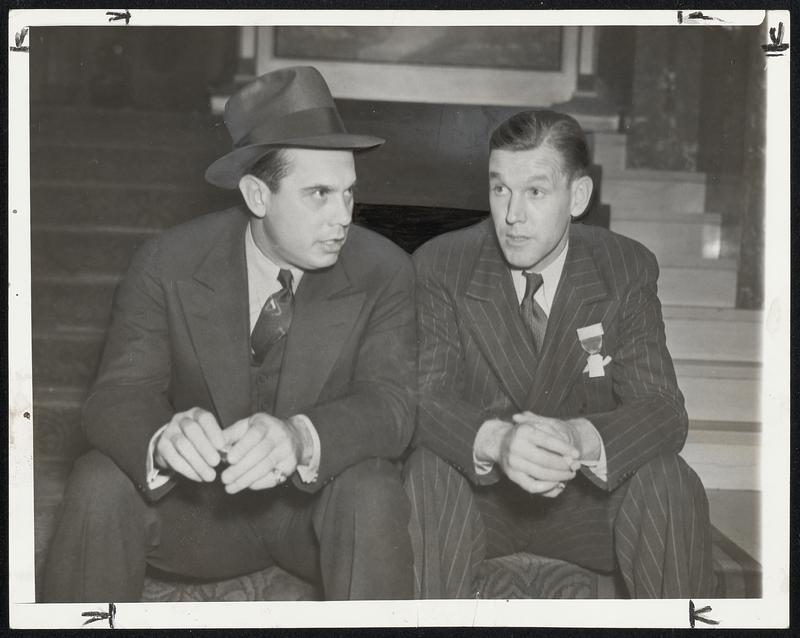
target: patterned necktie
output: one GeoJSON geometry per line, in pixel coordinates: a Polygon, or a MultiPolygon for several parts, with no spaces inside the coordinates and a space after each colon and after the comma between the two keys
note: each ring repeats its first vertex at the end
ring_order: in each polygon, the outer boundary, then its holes
{"type": "Polygon", "coordinates": [[[546,330],[547,322],[547,316],[543,309],[534,299],[534,295],[544,281],[540,274],[531,272],[522,272],[526,280],[526,288],[522,302],[520,306],[520,311],[522,318],[533,338],[536,352],[540,353],[546,330]]]}
{"type": "Polygon", "coordinates": [[[251,335],[251,346],[253,351],[255,364],[260,365],[270,348],[288,333],[292,318],[292,310],[294,298],[292,287],[292,273],[286,269],[280,269],[278,276],[278,280],[282,286],[280,290],[271,295],[265,302],[251,335]]]}

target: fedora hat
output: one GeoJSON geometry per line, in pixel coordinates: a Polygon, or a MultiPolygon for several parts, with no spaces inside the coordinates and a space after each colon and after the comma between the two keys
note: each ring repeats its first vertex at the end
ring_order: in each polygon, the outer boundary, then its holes
{"type": "Polygon", "coordinates": [[[345,128],[324,78],[313,66],[297,66],[284,68],[265,74],[245,86],[229,98],[224,109],[224,121],[233,141],[233,150],[210,165],[205,174],[206,181],[224,188],[237,188],[240,178],[272,147],[296,147],[316,149],[368,149],[383,144],[385,140],[374,136],[349,134],[345,128]]]}

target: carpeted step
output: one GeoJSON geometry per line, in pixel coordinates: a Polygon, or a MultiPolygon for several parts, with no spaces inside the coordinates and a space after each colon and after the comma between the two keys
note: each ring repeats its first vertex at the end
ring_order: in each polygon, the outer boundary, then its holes
{"type": "Polygon", "coordinates": [[[167,228],[207,213],[227,208],[241,202],[241,196],[238,190],[228,190],[217,188],[197,178],[187,185],[171,184],[135,184],[127,182],[123,173],[114,180],[106,182],[90,182],[78,183],[47,179],[33,181],[31,185],[31,220],[34,228],[40,225],[77,225],[110,226],[114,225],[149,228],[167,228]]]}
{"type": "Polygon", "coordinates": [[[189,150],[185,149],[163,149],[104,147],[41,145],[31,144],[31,180],[45,179],[79,183],[86,182],[122,182],[145,185],[162,184],[202,184],[205,170],[216,159],[222,155],[212,149],[189,150]]]}
{"type": "Polygon", "coordinates": [[[88,387],[96,375],[104,341],[104,330],[87,330],[64,334],[52,333],[34,333],[32,346],[33,380],[35,385],[41,387],[64,386],[82,388],[88,387]]]}
{"type": "Polygon", "coordinates": [[[34,278],[31,285],[32,299],[32,323],[34,332],[43,333],[64,334],[92,330],[104,330],[109,324],[114,291],[119,280],[117,275],[92,275],[80,277],[70,276],[47,275],[34,278]]]}
{"type": "Polygon", "coordinates": [[[31,263],[31,272],[33,277],[45,275],[118,275],[126,270],[137,247],[149,238],[159,233],[160,229],[96,227],[66,226],[42,226],[33,229],[31,241],[32,258],[31,263]]]}

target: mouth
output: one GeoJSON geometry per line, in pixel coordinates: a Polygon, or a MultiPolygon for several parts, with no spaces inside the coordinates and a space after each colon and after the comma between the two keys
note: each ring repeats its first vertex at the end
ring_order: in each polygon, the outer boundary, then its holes
{"type": "Polygon", "coordinates": [[[341,248],[345,241],[346,237],[342,236],[344,237],[321,240],[319,243],[327,250],[333,251],[335,250],[337,251],[341,248]]]}
{"type": "Polygon", "coordinates": [[[523,245],[530,241],[531,238],[527,236],[514,234],[506,234],[505,239],[506,243],[513,246],[523,245]]]}

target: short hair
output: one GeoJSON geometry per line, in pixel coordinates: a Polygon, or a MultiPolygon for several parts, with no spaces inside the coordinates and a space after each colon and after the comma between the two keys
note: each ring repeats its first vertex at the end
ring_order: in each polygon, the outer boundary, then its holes
{"type": "Polygon", "coordinates": [[[491,135],[489,146],[490,152],[494,150],[507,150],[516,151],[531,150],[547,144],[560,155],[562,169],[569,180],[587,175],[590,164],[588,147],[585,135],[579,123],[572,116],[548,110],[531,110],[517,113],[498,126],[491,135]]]}
{"type": "Polygon", "coordinates": [[[284,147],[271,147],[264,155],[259,158],[247,172],[248,173],[262,180],[268,187],[270,191],[275,192],[279,189],[281,180],[288,175],[291,167],[291,163],[284,147]]]}

